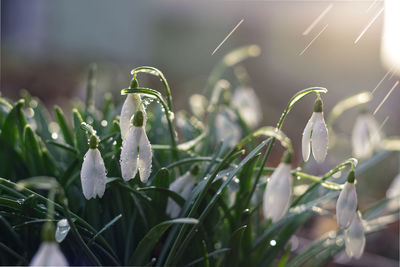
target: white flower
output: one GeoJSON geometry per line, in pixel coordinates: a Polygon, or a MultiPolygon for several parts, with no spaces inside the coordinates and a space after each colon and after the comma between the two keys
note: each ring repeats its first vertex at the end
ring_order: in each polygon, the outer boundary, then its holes
{"type": "Polygon", "coordinates": [[[69,266],[67,261],[60,249],[58,243],[54,242],[46,242],[46,241],[41,244],[39,249],[36,253],[32,259],[30,263],[30,266],[69,266]]]}
{"type": "Polygon", "coordinates": [[[106,170],[103,159],[102,159],[100,151],[96,148],[90,148],[85,155],[83,161],[81,172],[81,181],[83,193],[86,199],[96,198],[96,196],[102,197],[105,191],[106,183],[106,170]]]}
{"type": "Polygon", "coordinates": [[[281,162],[271,176],[268,183],[264,194],[263,203],[263,207],[264,217],[267,219],[272,219],[272,222],[276,222],[282,218],[286,213],[289,207],[292,193],[292,180],[290,171],[291,169],[289,163],[281,162]]]}
{"type": "Polygon", "coordinates": [[[362,158],[366,158],[371,156],[374,150],[380,147],[381,140],[382,138],[380,130],[378,125],[376,121],[372,115],[368,114],[361,114],[357,119],[354,126],[352,133],[352,139],[353,153],[355,157],[362,158]]]}
{"type": "Polygon", "coordinates": [[[233,111],[229,109],[224,109],[224,111],[216,115],[215,122],[217,141],[227,141],[230,146],[233,146],[237,144],[240,140],[241,134],[241,130],[239,126],[234,122],[237,118],[233,111]]]}
{"type": "Polygon", "coordinates": [[[366,241],[364,232],[364,228],[362,222],[361,215],[358,211],[354,216],[354,217],[349,227],[345,232],[345,243],[346,251],[347,255],[351,258],[353,257],[357,259],[361,257],[363,253],[366,241]]]}
{"type": "MultiPolygon", "coordinates": [[[[128,94],[121,109],[120,122],[121,136],[124,140],[129,131],[129,129],[131,125],[131,121],[132,117],[137,110],[141,99],[139,95],[137,94],[128,94]]],[[[144,115],[145,117],[145,112],[144,115]]]]}
{"type": "Polygon", "coordinates": [[[342,191],[341,192],[337,201],[336,208],[336,214],[337,220],[339,227],[343,228],[347,228],[350,224],[353,219],[357,206],[357,195],[355,185],[353,180],[353,183],[350,182],[346,182],[342,191]]]}
{"type": "MultiPolygon", "coordinates": [[[[181,195],[182,198],[186,200],[189,196],[195,183],[195,177],[191,174],[190,170],[170,184],[169,189],[170,190],[175,192],[181,195]]],[[[178,216],[180,212],[181,208],[180,207],[175,201],[170,198],[167,204],[166,213],[170,215],[171,218],[174,218],[178,216]]]]}
{"type": "Polygon", "coordinates": [[[325,159],[327,154],[328,144],[328,131],[323,116],[323,112],[316,112],[314,111],[305,128],[303,132],[302,141],[302,153],[304,161],[308,161],[310,154],[310,141],[311,143],[313,156],[318,163],[322,163],[325,159]]]}
{"type": "Polygon", "coordinates": [[[139,110],[135,115],[133,121],[134,125],[130,127],[129,132],[125,139],[123,140],[121,153],[120,160],[122,176],[125,181],[127,181],[135,177],[137,172],[139,171],[140,179],[143,183],[146,183],[149,177],[151,172],[152,162],[152,153],[151,146],[146,134],[145,130],[143,126],[144,120],[143,113],[139,110]]]}
{"type": "Polygon", "coordinates": [[[255,92],[252,88],[248,87],[238,87],[234,92],[232,98],[232,103],[237,109],[241,117],[250,128],[254,128],[261,122],[262,118],[262,111],[259,100],[255,92]]]}

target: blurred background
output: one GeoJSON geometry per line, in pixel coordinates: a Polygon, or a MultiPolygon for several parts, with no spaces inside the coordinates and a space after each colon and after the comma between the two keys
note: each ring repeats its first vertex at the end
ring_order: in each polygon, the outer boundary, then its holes
{"type": "MultiPolygon", "coordinates": [[[[261,56],[247,60],[243,63],[261,103],[263,114],[263,125],[275,125],[290,97],[299,90],[313,86],[324,86],[330,91],[323,97],[326,115],[338,101],[360,92],[376,90],[374,97],[367,107],[372,113],[400,77],[382,64],[381,53],[381,42],[384,23],[383,1],[207,1],[199,3],[178,1],[159,2],[155,1],[101,0],[65,1],[57,0],[1,0],[1,95],[14,100],[18,99],[21,89],[25,89],[51,107],[55,104],[68,108],[70,99],[84,99],[88,64],[95,62],[98,67],[96,92],[97,105],[101,105],[106,92],[112,93],[117,102],[123,102],[119,89],[128,87],[131,78],[130,70],[138,66],[145,65],[157,67],[164,72],[172,88],[175,110],[184,109],[189,110],[188,97],[195,93],[202,93],[209,74],[222,56],[235,48],[250,44],[257,44],[261,50],[261,56]],[[243,19],[242,23],[212,56],[214,50],[228,34],[243,19]]],[[[361,260],[350,262],[339,258],[334,265],[369,266],[398,266],[399,254],[399,225],[397,224],[378,234],[371,235],[367,240],[367,252],[361,260]]],[[[379,169],[361,175],[359,185],[361,207],[383,197],[392,179],[399,171],[399,158],[394,154],[378,164],[379,169]]],[[[354,109],[349,111],[336,122],[335,127],[343,139],[340,147],[332,152],[326,166],[311,166],[310,172],[320,174],[339,162],[351,156],[350,140],[352,127],[360,110],[354,109]]],[[[303,129],[312,112],[313,97],[309,97],[297,104],[286,120],[283,130],[293,141],[298,152],[303,129]]],[[[377,123],[387,122],[382,126],[386,136],[399,136],[400,91],[398,86],[375,115],[377,123]]],[[[335,220],[320,216],[304,229],[305,238],[314,239],[336,226],[335,220]]],[[[158,80],[142,77],[141,81],[145,86],[161,89],[158,80]]],[[[228,71],[225,77],[229,79],[233,75],[228,71]]]]}

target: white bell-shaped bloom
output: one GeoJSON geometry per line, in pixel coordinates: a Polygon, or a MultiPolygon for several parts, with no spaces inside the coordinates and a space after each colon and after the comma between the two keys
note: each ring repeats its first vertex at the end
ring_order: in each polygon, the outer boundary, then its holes
{"type": "Polygon", "coordinates": [[[237,116],[236,115],[232,110],[228,109],[224,109],[223,112],[221,112],[216,115],[215,122],[217,141],[225,141],[232,147],[237,144],[240,140],[241,136],[241,130],[239,126],[235,121],[237,120],[237,116]]]}
{"type": "Polygon", "coordinates": [[[103,159],[100,152],[97,148],[90,148],[87,152],[84,157],[82,166],[81,171],[81,181],[83,193],[86,199],[94,198],[97,196],[102,197],[105,191],[106,183],[106,170],[103,159]]]}
{"type": "Polygon", "coordinates": [[[381,132],[377,123],[373,116],[370,114],[361,114],[357,119],[354,126],[352,133],[352,141],[353,153],[355,157],[362,158],[366,158],[370,157],[375,149],[379,149],[382,137],[381,132]]]}
{"type": "Polygon", "coordinates": [[[39,249],[36,253],[32,259],[30,263],[30,266],[69,266],[68,262],[63,254],[60,249],[58,243],[54,242],[46,242],[46,241],[41,244],[39,249]]]}
{"type": "MultiPolygon", "coordinates": [[[[169,189],[170,190],[180,194],[181,197],[186,200],[189,196],[194,186],[195,182],[195,177],[191,174],[190,170],[170,184],[169,189]]],[[[180,212],[181,208],[175,201],[170,198],[169,197],[167,205],[166,212],[166,213],[170,215],[171,218],[174,218],[178,216],[180,212]]]]}
{"type": "Polygon", "coordinates": [[[347,254],[350,258],[354,258],[353,257],[357,259],[361,257],[364,251],[366,241],[363,224],[362,221],[360,212],[356,212],[352,221],[349,227],[345,232],[345,249],[347,254]]]}
{"type": "Polygon", "coordinates": [[[267,185],[267,187],[264,193],[263,203],[263,207],[264,217],[267,219],[272,219],[272,222],[277,222],[286,214],[289,207],[292,194],[292,187],[291,168],[288,163],[281,162],[271,176],[267,185]]]}
{"type": "Polygon", "coordinates": [[[233,106],[237,109],[241,117],[244,121],[250,128],[254,128],[261,122],[262,118],[262,109],[259,100],[253,88],[247,87],[238,87],[234,92],[232,98],[232,102],[233,106]]]}
{"type": "Polygon", "coordinates": [[[137,110],[139,104],[141,100],[139,95],[137,94],[127,94],[127,96],[122,107],[120,117],[120,124],[121,136],[124,140],[129,131],[129,129],[131,125],[131,121],[132,117],[137,110]]]}
{"type": "Polygon", "coordinates": [[[140,180],[144,183],[146,183],[149,177],[151,172],[152,162],[152,152],[150,143],[147,137],[147,135],[143,126],[143,114],[140,110],[135,115],[134,120],[133,118],[134,124],[130,127],[129,132],[125,139],[123,140],[121,153],[120,160],[122,176],[125,181],[127,181],[135,177],[137,172],[139,172],[140,180]],[[138,113],[142,113],[141,123],[137,124],[134,123],[139,116],[138,113]]]}
{"type": "Polygon", "coordinates": [[[303,160],[306,161],[309,159],[310,153],[310,143],[311,145],[312,151],[314,158],[318,163],[322,163],[325,159],[327,154],[328,146],[328,132],[327,127],[324,120],[323,112],[313,112],[312,116],[307,123],[302,136],[302,150],[303,160]]]}
{"type": "Polygon", "coordinates": [[[348,228],[355,214],[357,206],[357,195],[356,191],[355,184],[350,182],[346,182],[343,189],[340,194],[336,204],[336,214],[337,220],[339,227],[344,228],[348,228]]]}

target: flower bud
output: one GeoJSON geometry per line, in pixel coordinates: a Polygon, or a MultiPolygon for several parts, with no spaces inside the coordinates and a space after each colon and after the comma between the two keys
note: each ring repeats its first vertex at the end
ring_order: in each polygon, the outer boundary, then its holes
{"type": "Polygon", "coordinates": [[[361,257],[364,251],[366,241],[363,224],[362,221],[360,212],[356,212],[352,221],[349,227],[345,232],[345,246],[347,255],[351,258],[353,257],[357,259],[361,257]]]}
{"type": "MultiPolygon", "coordinates": [[[[177,179],[172,183],[170,184],[169,189],[170,190],[182,195],[180,196],[186,200],[189,196],[195,184],[195,174],[192,173],[194,172],[198,172],[198,167],[196,168],[197,164],[191,170],[187,172],[182,176],[177,179]]],[[[181,210],[181,208],[175,201],[170,198],[169,197],[167,205],[166,212],[172,218],[176,218],[179,214],[181,210]]]]}
{"type": "Polygon", "coordinates": [[[364,113],[359,116],[356,121],[352,133],[352,141],[353,153],[355,157],[360,158],[367,158],[371,156],[374,150],[379,148],[381,143],[382,135],[378,125],[376,121],[372,115],[364,113]]]}
{"type": "Polygon", "coordinates": [[[262,118],[262,112],[260,103],[258,98],[254,90],[250,87],[238,87],[234,92],[232,98],[232,104],[238,111],[241,117],[244,121],[250,128],[254,128],[261,122],[262,118]]]}
{"type": "Polygon", "coordinates": [[[289,207],[292,194],[292,180],[290,171],[291,171],[290,163],[288,162],[291,158],[289,152],[286,152],[283,157],[283,160],[275,170],[271,176],[267,185],[267,187],[264,193],[263,203],[263,207],[264,217],[267,219],[271,219],[274,223],[278,221],[286,214],[289,207]]]}
{"type": "Polygon", "coordinates": [[[357,195],[355,186],[354,181],[354,172],[355,171],[351,170],[348,177],[348,181],[345,183],[344,187],[339,196],[336,206],[336,214],[337,220],[339,227],[343,228],[347,228],[350,224],[353,219],[357,206],[357,195]]]}
{"type": "Polygon", "coordinates": [[[137,110],[140,102],[140,96],[137,94],[127,94],[127,96],[121,109],[120,122],[121,135],[122,139],[126,139],[125,138],[128,133],[131,126],[131,119],[134,114],[137,110]]]}

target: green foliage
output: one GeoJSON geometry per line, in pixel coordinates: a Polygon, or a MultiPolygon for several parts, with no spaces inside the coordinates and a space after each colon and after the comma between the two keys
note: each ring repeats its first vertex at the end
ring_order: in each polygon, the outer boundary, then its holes
{"type": "MultiPolygon", "coordinates": [[[[146,128],[153,150],[153,170],[147,184],[142,184],[138,178],[125,182],[121,177],[119,161],[122,143],[119,125],[119,114],[110,95],[106,95],[102,106],[93,102],[95,92],[94,67],[90,68],[87,107],[73,107],[71,112],[65,112],[59,107],[54,107],[54,117],[51,117],[45,106],[37,99],[28,95],[12,105],[9,100],[0,97],[0,228],[0,265],[21,265],[29,263],[41,242],[40,233],[43,224],[50,221],[56,224],[60,219],[66,219],[71,230],[60,245],[71,265],[178,265],[233,266],[302,266],[320,255],[314,265],[323,265],[343,249],[343,243],[330,242],[343,234],[340,230],[322,237],[299,254],[291,253],[289,241],[298,229],[304,225],[319,206],[336,198],[342,185],[329,180],[335,173],[357,165],[357,160],[350,158],[322,176],[309,175],[299,168],[291,172],[295,178],[310,180],[305,191],[295,197],[290,210],[283,219],[274,224],[262,218],[262,196],[266,183],[262,176],[270,173],[275,169],[265,167],[277,139],[286,150],[293,151],[292,142],[281,130],[285,119],[292,107],[305,96],[327,92],[326,88],[314,87],[299,91],[290,100],[275,127],[264,127],[251,132],[241,119],[242,130],[249,134],[232,147],[228,142],[217,142],[215,135],[215,116],[220,108],[228,107],[232,104],[222,99],[222,92],[230,87],[218,82],[227,69],[245,59],[259,54],[257,46],[248,46],[227,54],[213,72],[205,90],[210,99],[209,114],[203,121],[189,114],[181,118],[188,127],[184,129],[176,128],[172,104],[172,93],[163,73],[154,67],[140,67],[133,70],[134,80],[141,73],[156,75],[161,81],[166,93],[144,87],[122,89],[122,94],[139,93],[146,100],[156,100],[151,104],[147,103],[147,119],[146,128]],[[80,175],[83,158],[89,148],[87,132],[81,129],[82,122],[92,126],[100,139],[99,148],[104,160],[108,178],[105,193],[102,198],[87,200],[83,197],[80,175]],[[170,184],[189,170],[196,163],[201,169],[195,177],[197,183],[187,199],[169,188],[170,184]],[[165,209],[171,199],[181,208],[179,218],[170,218],[165,209]],[[176,133],[190,138],[177,138],[176,133]]],[[[371,226],[367,232],[373,232],[398,219],[393,212],[385,215],[381,223],[376,221],[387,206],[387,202],[381,202],[365,211],[366,224],[371,226]]],[[[355,172],[373,167],[382,155],[378,155],[356,168],[355,172]]],[[[345,109],[357,105],[347,104],[345,108],[336,108],[332,123],[345,109]]]]}

